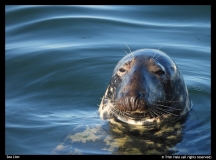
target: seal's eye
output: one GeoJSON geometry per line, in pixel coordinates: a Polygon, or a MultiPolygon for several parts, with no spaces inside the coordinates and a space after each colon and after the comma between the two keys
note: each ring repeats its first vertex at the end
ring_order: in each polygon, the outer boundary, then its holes
{"type": "Polygon", "coordinates": [[[164,75],[166,73],[162,70],[159,70],[155,72],[155,74],[160,75],[164,75]]]}
{"type": "Polygon", "coordinates": [[[122,68],[120,68],[119,71],[121,72],[125,72],[126,70],[122,68]]]}

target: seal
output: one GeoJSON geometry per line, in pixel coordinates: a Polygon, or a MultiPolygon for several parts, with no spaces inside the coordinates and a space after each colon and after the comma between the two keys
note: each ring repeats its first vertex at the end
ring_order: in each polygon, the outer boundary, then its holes
{"type": "Polygon", "coordinates": [[[127,124],[138,125],[149,127],[159,127],[162,123],[180,119],[186,116],[191,107],[191,103],[186,85],[185,84],[183,77],[179,69],[173,60],[165,53],[159,50],[153,49],[140,49],[135,51],[134,51],[122,58],[117,64],[114,69],[111,79],[99,106],[99,114],[102,119],[113,119],[127,124]]]}

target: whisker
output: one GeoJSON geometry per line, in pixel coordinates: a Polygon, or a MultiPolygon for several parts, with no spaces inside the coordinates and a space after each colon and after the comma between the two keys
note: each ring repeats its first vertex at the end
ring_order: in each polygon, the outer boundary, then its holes
{"type": "Polygon", "coordinates": [[[167,113],[163,113],[163,111],[158,111],[161,110],[156,107],[153,108],[157,111],[157,112],[161,114],[161,116],[165,115],[167,113]]]}
{"type": "Polygon", "coordinates": [[[158,101],[156,102],[161,102],[164,103],[162,102],[168,103],[170,103],[175,102],[173,103],[178,102],[180,101],[174,101],[170,100],[172,101],[168,100],[164,100],[162,101],[158,101]]]}
{"type": "Polygon", "coordinates": [[[162,45],[157,49],[159,50],[162,46],[162,45]]]}
{"type": "Polygon", "coordinates": [[[129,47],[127,46],[129,45],[124,44],[126,45],[130,52],[131,54],[131,51],[129,47]]]}
{"type": "Polygon", "coordinates": [[[110,113],[115,116],[119,116],[129,118],[127,119],[131,119],[133,120],[139,118],[145,118],[150,117],[148,118],[158,117],[153,115],[155,114],[156,115],[153,110],[152,112],[151,110],[151,113],[147,112],[148,113],[142,112],[138,113],[140,114],[134,115],[136,117],[131,116],[133,117],[130,116],[130,111],[126,111],[120,110],[117,108],[115,107],[117,106],[111,106],[108,111],[110,113]]]}
{"type": "Polygon", "coordinates": [[[133,59],[134,57],[133,52],[130,53],[130,58],[133,59]]]}
{"type": "MultiPolygon", "coordinates": [[[[152,107],[151,109],[150,109],[152,113],[156,115],[156,117],[160,117],[159,116],[152,107]]],[[[155,117],[155,116],[154,115],[154,117],[155,117]]]]}
{"type": "Polygon", "coordinates": [[[123,51],[128,55],[128,54],[124,49],[123,51]]]}
{"type": "Polygon", "coordinates": [[[120,116],[129,118],[130,119],[134,119],[128,116],[122,111],[116,108],[112,107],[110,110],[111,111],[116,115],[120,115],[120,116]]]}
{"type": "Polygon", "coordinates": [[[154,57],[156,54],[156,52],[155,52],[152,58],[154,59],[154,57]]]}
{"type": "Polygon", "coordinates": [[[155,118],[154,113],[155,115],[154,111],[150,110],[152,109],[150,107],[149,112],[151,114],[152,118],[155,118]]]}
{"type": "Polygon", "coordinates": [[[134,55],[132,51],[131,53],[134,59],[134,55]]]}
{"type": "Polygon", "coordinates": [[[124,115],[122,111],[119,110],[119,115],[122,116],[124,115]]]}
{"type": "Polygon", "coordinates": [[[133,52],[131,50],[128,45],[125,44],[129,50],[132,57],[130,58],[134,58],[133,52]]]}
{"type": "Polygon", "coordinates": [[[112,108],[108,110],[109,114],[112,113],[110,114],[114,115],[119,113],[116,113],[116,110],[112,110],[114,109],[112,108]]]}
{"type": "Polygon", "coordinates": [[[154,60],[156,61],[160,56],[160,55],[154,60]]]}
{"type": "Polygon", "coordinates": [[[117,115],[121,115],[123,113],[118,109],[113,107],[112,106],[110,110],[113,112],[113,113],[117,115]]]}
{"type": "Polygon", "coordinates": [[[162,114],[154,108],[151,108],[157,116],[160,119],[161,118],[161,115],[158,115],[158,114],[162,114]],[[159,113],[158,112],[159,112],[159,113]],[[157,114],[158,113],[158,114],[157,114]]]}
{"type": "Polygon", "coordinates": [[[128,59],[129,61],[129,59],[133,59],[134,57],[133,58],[133,53],[128,53],[124,50],[126,52],[128,59]]]}
{"type": "Polygon", "coordinates": [[[161,106],[175,110],[180,110],[182,109],[178,109],[168,106],[167,106],[160,104],[153,104],[157,106],[161,106]]]}
{"type": "Polygon", "coordinates": [[[167,110],[159,108],[160,107],[156,107],[157,109],[162,110],[162,111],[173,115],[178,116],[178,115],[172,113],[167,111],[167,110]]]}

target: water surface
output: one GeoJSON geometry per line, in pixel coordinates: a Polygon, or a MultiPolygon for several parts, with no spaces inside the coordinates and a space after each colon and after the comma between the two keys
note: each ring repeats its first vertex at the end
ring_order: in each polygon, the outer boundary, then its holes
{"type": "MultiPolygon", "coordinates": [[[[106,6],[10,6],[5,6],[5,107],[5,154],[9,155],[42,154],[53,154],[53,150],[70,134],[77,134],[76,127],[84,131],[88,126],[93,128],[98,124],[105,124],[97,114],[98,106],[107,86],[113,70],[118,61],[129,51],[125,44],[129,46],[132,51],[143,48],[159,49],[165,52],[174,60],[181,70],[193,104],[192,114],[185,124],[183,140],[174,147],[179,155],[211,155],[211,108],[210,99],[211,95],[210,74],[211,37],[210,6],[153,6],[149,5],[145,6],[126,6],[122,5],[106,6]]],[[[103,143],[101,140],[96,143],[90,143],[84,147],[74,142],[70,154],[113,154],[112,150],[98,150],[103,143]]]]}

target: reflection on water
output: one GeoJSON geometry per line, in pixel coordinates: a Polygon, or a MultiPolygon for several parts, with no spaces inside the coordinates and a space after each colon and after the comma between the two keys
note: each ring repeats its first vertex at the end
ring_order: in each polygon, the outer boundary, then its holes
{"type": "MultiPolygon", "coordinates": [[[[112,119],[108,122],[108,126],[107,123],[88,126],[79,125],[65,138],[63,142],[58,145],[52,152],[54,154],[85,154],[82,150],[85,150],[86,146],[90,145],[94,150],[97,150],[98,154],[107,154],[107,152],[111,152],[113,154],[130,154],[137,155],[139,154],[152,155],[173,154],[179,151],[171,147],[175,146],[178,143],[182,141],[182,137],[183,135],[182,131],[184,127],[184,123],[186,119],[176,122],[168,121],[158,128],[153,130],[142,126],[130,125],[119,122],[112,119]]],[[[90,149],[87,154],[95,154],[96,152],[91,153],[90,149]]]]}

